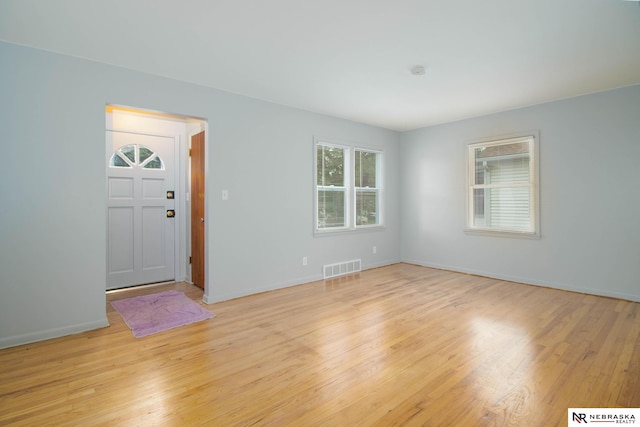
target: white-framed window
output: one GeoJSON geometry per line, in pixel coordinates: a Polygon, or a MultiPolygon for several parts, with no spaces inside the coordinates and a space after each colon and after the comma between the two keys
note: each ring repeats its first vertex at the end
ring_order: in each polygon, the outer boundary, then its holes
{"type": "Polygon", "coordinates": [[[356,148],[354,151],[355,155],[354,162],[355,211],[355,227],[361,227],[376,226],[381,225],[381,186],[382,152],[356,148]]]}
{"type": "Polygon", "coordinates": [[[320,230],[337,229],[344,229],[349,226],[348,217],[350,177],[349,171],[350,159],[350,151],[348,147],[324,143],[316,143],[316,228],[320,230]]]}
{"type": "Polygon", "coordinates": [[[538,203],[539,195],[537,157],[537,134],[528,134],[502,139],[477,142],[468,145],[467,228],[467,232],[538,238],[540,234],[539,225],[539,208],[538,203]]]}
{"type": "Polygon", "coordinates": [[[321,233],[326,232],[351,230],[378,227],[382,225],[382,159],[383,155],[382,151],[320,140],[315,140],[315,231],[321,233]]]}

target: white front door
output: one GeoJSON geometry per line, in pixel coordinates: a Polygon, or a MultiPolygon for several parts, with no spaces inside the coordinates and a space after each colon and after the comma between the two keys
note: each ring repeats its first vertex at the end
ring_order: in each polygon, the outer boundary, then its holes
{"type": "Polygon", "coordinates": [[[143,284],[174,280],[175,276],[175,236],[176,232],[174,180],[175,144],[174,138],[138,134],[114,131],[106,131],[108,167],[107,182],[107,289],[112,289],[143,284]]]}

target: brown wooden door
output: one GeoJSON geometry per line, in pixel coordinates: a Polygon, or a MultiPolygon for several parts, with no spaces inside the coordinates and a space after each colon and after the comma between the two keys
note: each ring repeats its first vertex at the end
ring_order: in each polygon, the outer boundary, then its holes
{"type": "Polygon", "coordinates": [[[204,251],[205,227],[205,166],[205,143],[205,133],[203,131],[191,137],[191,227],[191,256],[192,282],[204,290],[205,279],[204,281],[205,258],[204,251]]]}

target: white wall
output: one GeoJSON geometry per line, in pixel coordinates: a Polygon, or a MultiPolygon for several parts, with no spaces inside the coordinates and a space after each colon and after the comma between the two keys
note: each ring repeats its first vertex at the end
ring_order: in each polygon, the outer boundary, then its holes
{"type": "Polygon", "coordinates": [[[208,283],[204,299],[210,302],[319,279],[324,264],[361,257],[365,268],[405,261],[597,294],[640,300],[640,204],[637,160],[640,156],[640,86],[601,93],[400,134],[386,130],[254,100],[182,82],[0,42],[0,126],[2,141],[2,164],[0,179],[0,348],[106,326],[105,293],[106,233],[105,104],[116,104],[205,119],[209,127],[207,165],[208,283]],[[542,229],[540,241],[465,235],[464,228],[466,141],[532,129],[540,130],[542,229]],[[381,147],[385,150],[385,230],[333,236],[313,237],[313,135],[381,147]],[[221,189],[229,190],[229,201],[220,200],[221,189]],[[301,265],[303,255],[310,259],[307,268],[301,265]]]}
{"type": "Polygon", "coordinates": [[[547,286],[640,301],[640,85],[408,132],[401,135],[402,195],[402,261],[547,286]],[[465,225],[466,144],[471,140],[530,130],[540,130],[541,240],[534,240],[468,235],[463,232],[465,225]]]}
{"type": "Polygon", "coordinates": [[[202,118],[209,123],[207,166],[208,279],[205,300],[216,301],[321,278],[321,265],[361,257],[365,267],[384,265],[400,260],[398,136],[395,132],[267,103],[177,81],[0,42],[0,120],[3,165],[0,169],[0,348],[86,330],[106,325],[105,289],[106,233],[105,104],[115,104],[202,118]],[[325,136],[383,148],[386,156],[385,184],[387,191],[384,230],[318,238],[313,237],[313,135],[325,136]],[[224,203],[220,197],[221,189],[229,189],[230,199],[224,203]],[[302,267],[302,256],[309,258],[309,266],[302,267]],[[378,247],[377,255],[370,252],[373,245],[378,247]]]}

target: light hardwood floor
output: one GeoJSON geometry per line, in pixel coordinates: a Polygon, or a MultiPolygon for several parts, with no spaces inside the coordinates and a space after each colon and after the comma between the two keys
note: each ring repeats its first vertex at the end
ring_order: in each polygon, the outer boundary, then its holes
{"type": "MultiPolygon", "coordinates": [[[[404,264],[399,264],[327,281],[321,281],[205,306],[217,315],[212,319],[136,340],[118,314],[108,304],[108,328],[0,351],[0,425],[219,426],[397,426],[566,426],[569,407],[640,407],[640,303],[549,289],[404,264]]],[[[108,301],[175,288],[199,302],[203,291],[193,286],[181,283],[109,294],[108,301]]]]}

